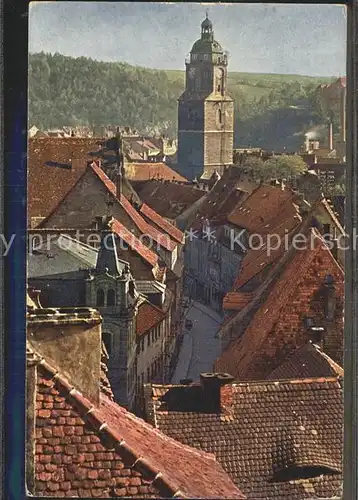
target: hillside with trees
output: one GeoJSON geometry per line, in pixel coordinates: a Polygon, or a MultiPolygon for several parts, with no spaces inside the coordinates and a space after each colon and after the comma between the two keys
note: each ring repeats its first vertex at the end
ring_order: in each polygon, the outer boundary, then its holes
{"type": "MultiPolygon", "coordinates": [[[[112,124],[128,125],[144,133],[162,133],[175,137],[177,130],[177,99],[184,88],[184,71],[165,71],[136,67],[123,63],[106,63],[82,57],[73,58],[57,54],[36,53],[29,56],[29,124],[44,129],[78,125],[97,126],[112,124]]],[[[228,78],[228,89],[235,101],[235,143],[237,147],[259,147],[291,151],[298,150],[303,140],[303,134],[310,128],[323,123],[325,119],[315,101],[315,89],[321,83],[327,83],[333,79],[288,75],[273,75],[238,73],[232,72],[228,78]]]]}

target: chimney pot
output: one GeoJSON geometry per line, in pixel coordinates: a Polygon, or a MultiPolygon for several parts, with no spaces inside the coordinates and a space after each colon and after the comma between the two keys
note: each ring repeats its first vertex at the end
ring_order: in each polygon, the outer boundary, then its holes
{"type": "Polygon", "coordinates": [[[207,411],[211,413],[219,413],[221,409],[221,392],[220,388],[226,384],[233,382],[234,378],[230,375],[226,373],[217,373],[207,372],[200,374],[200,381],[204,394],[204,398],[206,405],[207,411]]]}

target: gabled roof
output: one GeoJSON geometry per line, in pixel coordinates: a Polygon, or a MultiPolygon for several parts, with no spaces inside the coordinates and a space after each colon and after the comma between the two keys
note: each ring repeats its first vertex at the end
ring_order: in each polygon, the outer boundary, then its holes
{"type": "Polygon", "coordinates": [[[171,219],[175,219],[186,210],[200,199],[208,193],[191,185],[174,183],[155,180],[151,180],[137,187],[137,190],[141,200],[163,216],[171,219]]]}
{"type": "Polygon", "coordinates": [[[162,162],[130,162],[125,165],[126,177],[131,181],[147,181],[153,179],[160,179],[172,181],[183,182],[188,182],[188,180],[184,177],[169,167],[169,166],[162,162]]]}
{"type": "Polygon", "coordinates": [[[269,500],[299,500],[317,498],[331,498],[338,492],[342,482],[343,418],[343,400],[342,387],[336,377],[322,378],[317,378],[274,381],[265,381],[227,385],[220,390],[221,411],[217,413],[200,410],[199,401],[205,402],[205,394],[198,385],[182,386],[169,386],[151,385],[145,386],[147,411],[147,418],[155,427],[183,443],[214,454],[236,484],[250,500],[264,499],[269,500]]]}
{"type": "Polygon", "coordinates": [[[244,498],[212,455],[192,449],[169,438],[112,401],[109,397],[102,393],[99,406],[95,406],[78,392],[74,386],[57,369],[36,353],[31,353],[29,363],[37,363],[38,373],[36,388],[36,401],[35,493],[45,496],[52,496],[55,491],[67,496],[92,497],[134,497],[229,498],[244,498]]]}
{"type": "Polygon", "coordinates": [[[139,305],[138,312],[136,319],[136,333],[139,337],[145,334],[159,324],[166,318],[166,314],[160,309],[151,303],[145,300],[139,305]]]}
{"type": "Polygon", "coordinates": [[[30,138],[28,144],[28,216],[30,220],[33,217],[47,217],[70,190],[85,171],[87,162],[93,157],[88,153],[98,151],[98,139],[92,138],[56,138],[43,137],[39,138],[30,138]],[[61,168],[61,165],[65,165],[72,166],[72,168],[61,168]],[[60,166],[47,166],[51,163],[60,166]]]}
{"type": "Polygon", "coordinates": [[[28,277],[32,278],[54,274],[74,272],[80,269],[90,269],[96,266],[98,255],[98,250],[64,234],[60,234],[57,238],[44,238],[41,246],[37,241],[35,249],[30,251],[27,260],[27,269],[28,277]]]}
{"type": "Polygon", "coordinates": [[[136,251],[141,257],[153,267],[157,266],[158,262],[158,255],[151,250],[147,247],[137,238],[129,231],[117,220],[113,219],[110,224],[111,226],[111,230],[125,242],[131,249],[136,251]]]}
{"type": "MultiPolygon", "coordinates": [[[[122,207],[133,222],[142,233],[155,241],[159,245],[172,252],[176,247],[176,243],[171,240],[169,236],[162,233],[153,226],[147,223],[136,209],[132,205],[122,193],[119,200],[117,196],[115,184],[111,181],[102,169],[94,162],[93,162],[90,167],[93,171],[104,184],[108,190],[120,203],[122,207]]],[[[161,221],[162,219],[160,215],[156,213],[156,220],[161,221]]]]}
{"type": "Polygon", "coordinates": [[[228,218],[229,222],[239,227],[247,229],[250,233],[267,234],[275,232],[279,234],[289,231],[298,226],[302,219],[299,213],[298,207],[295,203],[297,196],[288,190],[282,190],[276,187],[264,185],[260,185],[244,201],[231,212],[228,218]]]}
{"type": "Polygon", "coordinates": [[[206,218],[211,222],[212,222],[219,218],[222,223],[227,222],[230,213],[248,196],[247,192],[241,190],[237,187],[242,176],[240,168],[232,167],[226,170],[209,193],[202,204],[200,206],[192,225],[195,228],[200,226],[206,218]]]}
{"type": "MultiPolygon", "coordinates": [[[[343,271],[329,251],[324,241],[314,229],[310,229],[309,234],[314,242],[313,249],[310,245],[304,250],[299,250],[292,247],[280,261],[262,286],[249,306],[230,318],[223,328],[230,329],[250,318],[249,323],[244,332],[239,338],[232,341],[216,361],[216,370],[222,372],[227,372],[240,380],[263,379],[279,364],[282,357],[288,348],[293,349],[296,343],[301,345],[309,340],[309,332],[303,332],[303,320],[305,315],[316,314],[311,308],[311,301],[321,285],[326,274],[332,274],[336,279],[343,299],[343,271]],[[294,312],[284,325],[283,322],[285,307],[295,300],[294,312]],[[301,296],[303,289],[302,285],[306,279],[310,280],[307,294],[301,296]],[[273,338],[277,327],[277,338],[273,338]],[[315,262],[317,269],[311,268],[315,262]]],[[[341,350],[342,345],[336,347],[341,350]]]]}
{"type": "Polygon", "coordinates": [[[319,377],[332,377],[336,376],[343,377],[344,374],[343,369],[328,356],[316,345],[311,342],[309,342],[296,350],[280,365],[274,370],[270,374],[267,378],[268,380],[293,379],[319,377]]]}
{"type": "Polygon", "coordinates": [[[179,243],[184,244],[184,234],[177,228],[172,224],[166,220],[145,203],[143,203],[140,210],[141,213],[162,230],[179,243]]]}

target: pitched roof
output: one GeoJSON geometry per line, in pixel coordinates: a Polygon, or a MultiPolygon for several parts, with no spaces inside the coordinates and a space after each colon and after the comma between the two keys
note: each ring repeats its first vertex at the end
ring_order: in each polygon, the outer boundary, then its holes
{"type": "Polygon", "coordinates": [[[328,356],[317,346],[310,342],[309,342],[304,345],[293,352],[285,361],[269,374],[267,378],[269,380],[289,379],[320,377],[330,377],[338,376],[343,377],[343,369],[328,356]]]}
{"type": "Polygon", "coordinates": [[[140,210],[141,213],[148,218],[157,226],[171,237],[178,242],[182,244],[184,243],[184,234],[176,227],[172,224],[166,220],[149,206],[145,203],[143,203],[140,210]]]}
{"type": "Polygon", "coordinates": [[[162,162],[132,162],[125,165],[125,169],[127,178],[131,181],[147,181],[153,179],[162,179],[171,181],[184,182],[188,182],[186,178],[181,175],[162,162]]]}
{"type": "Polygon", "coordinates": [[[139,306],[137,315],[136,320],[136,333],[138,336],[142,336],[156,326],[165,319],[166,315],[163,311],[151,303],[147,301],[143,301],[139,306]]]}
{"type": "MultiPolygon", "coordinates": [[[[317,208],[322,207],[329,215],[340,233],[344,235],[344,230],[326,199],[320,199],[315,202],[311,208],[309,213],[301,223],[299,218],[295,219],[297,224],[292,224],[292,220],[290,217],[284,222],[280,221],[280,227],[272,227],[271,232],[272,235],[283,235],[284,232],[286,236],[282,238],[282,243],[278,248],[274,247],[268,252],[267,243],[261,247],[249,249],[243,260],[237,277],[233,286],[233,290],[237,291],[271,264],[277,262],[285,252],[287,248],[287,243],[292,242],[292,238],[297,234],[304,234],[308,227],[312,225],[313,216],[317,208]]],[[[276,244],[275,238],[272,244],[276,244]]]]}
{"type": "Polygon", "coordinates": [[[96,266],[98,255],[98,250],[75,239],[65,234],[59,234],[58,236],[49,238],[42,237],[41,230],[36,230],[41,239],[29,253],[27,260],[27,272],[29,278],[33,278],[53,274],[57,274],[75,272],[81,269],[90,269],[96,266]]]}
{"type": "MultiPolygon", "coordinates": [[[[197,497],[212,498],[243,498],[243,496],[216,461],[214,456],[194,450],[167,437],[118,405],[102,393],[99,406],[95,406],[78,392],[67,379],[44,359],[37,355],[38,372],[36,398],[35,493],[45,496],[51,496],[58,491],[62,496],[97,497],[172,497],[193,498],[197,497]]],[[[33,353],[28,362],[35,362],[33,353]]]]}
{"type": "Polygon", "coordinates": [[[214,186],[198,209],[197,213],[192,225],[194,227],[199,227],[205,219],[212,221],[219,218],[225,223],[232,210],[248,196],[247,192],[241,190],[237,187],[242,176],[241,170],[235,167],[231,167],[226,170],[214,186]]]}
{"type": "Polygon", "coordinates": [[[154,267],[158,264],[158,255],[146,246],[137,238],[129,231],[125,228],[126,227],[114,218],[110,223],[111,230],[125,242],[131,249],[136,251],[144,260],[154,267]]]}
{"type": "Polygon", "coordinates": [[[250,233],[267,234],[275,232],[279,234],[289,231],[298,226],[302,219],[299,213],[298,206],[294,204],[297,196],[288,190],[282,190],[276,187],[264,185],[260,185],[245,200],[230,213],[228,219],[231,224],[247,229],[250,233]]]}
{"type": "Polygon", "coordinates": [[[155,180],[150,180],[137,187],[137,191],[142,201],[153,208],[157,212],[163,216],[171,219],[175,219],[186,210],[200,199],[208,193],[191,185],[174,183],[155,180]]]}
{"type": "MultiPolygon", "coordinates": [[[[176,247],[176,243],[171,240],[169,236],[160,232],[153,226],[145,221],[138,211],[137,211],[122,193],[121,193],[119,201],[122,207],[133,222],[142,233],[155,241],[159,245],[172,252],[176,247]]],[[[89,166],[107,188],[110,193],[118,200],[116,186],[108,177],[102,169],[94,162],[89,166]]],[[[161,221],[161,216],[153,211],[154,214],[157,221],[161,221]]],[[[152,216],[154,218],[153,213],[152,216]]]]}
{"type": "Polygon", "coordinates": [[[47,217],[70,190],[85,171],[87,162],[93,158],[89,153],[98,150],[98,139],[92,138],[56,138],[43,137],[39,138],[30,138],[28,144],[28,214],[30,221],[32,217],[47,217]]]}
{"type": "Polygon", "coordinates": [[[264,379],[275,366],[270,366],[270,362],[279,364],[278,355],[283,356],[286,348],[294,348],[295,342],[304,343],[309,340],[309,332],[303,333],[302,328],[303,317],[309,313],[313,314],[310,303],[325,275],[329,273],[335,276],[340,287],[343,283],[343,271],[331,254],[322,238],[314,229],[309,229],[310,236],[315,243],[312,249],[309,244],[305,250],[291,248],[278,265],[249,306],[253,312],[244,309],[226,323],[225,329],[244,321],[244,316],[249,317],[253,314],[245,331],[239,338],[232,341],[216,361],[216,371],[224,371],[242,380],[259,379],[264,379]],[[282,325],[285,307],[295,299],[294,314],[289,318],[290,322],[282,325]],[[306,279],[310,280],[303,297],[303,284],[306,279]],[[277,338],[273,338],[276,328],[278,328],[277,338]],[[316,263],[318,269],[312,267],[316,263]]]}
{"type": "Polygon", "coordinates": [[[146,386],[146,400],[149,419],[156,427],[180,442],[214,454],[236,484],[249,499],[283,499],[298,500],[316,498],[330,498],[336,494],[342,482],[343,418],[343,405],[342,388],[336,377],[232,384],[221,388],[221,412],[215,413],[200,410],[200,400],[205,403],[205,394],[199,386],[146,386]]]}
{"type": "Polygon", "coordinates": [[[223,303],[223,310],[240,310],[244,307],[249,304],[250,301],[254,298],[255,294],[252,292],[229,292],[224,296],[223,303]]]}

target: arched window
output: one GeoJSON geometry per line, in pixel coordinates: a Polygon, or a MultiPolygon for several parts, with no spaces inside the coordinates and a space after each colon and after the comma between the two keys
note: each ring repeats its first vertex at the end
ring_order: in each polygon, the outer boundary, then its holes
{"type": "Polygon", "coordinates": [[[221,109],[218,109],[218,120],[219,124],[222,124],[222,113],[221,109]]]}
{"type": "Polygon", "coordinates": [[[107,292],[107,306],[114,306],[115,304],[115,291],[113,289],[109,289],[107,292]]]}
{"type": "Polygon", "coordinates": [[[102,307],[104,306],[104,302],[105,296],[103,289],[98,289],[97,292],[97,302],[96,300],[97,307],[102,307]]]}
{"type": "Polygon", "coordinates": [[[103,332],[102,335],[102,339],[105,345],[108,355],[111,355],[112,345],[112,336],[111,334],[107,332],[103,332]]]}

